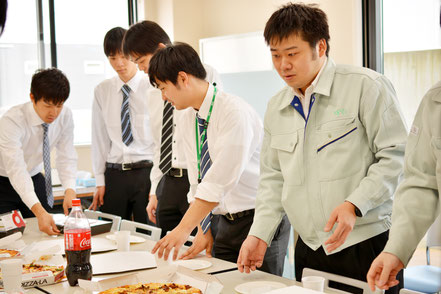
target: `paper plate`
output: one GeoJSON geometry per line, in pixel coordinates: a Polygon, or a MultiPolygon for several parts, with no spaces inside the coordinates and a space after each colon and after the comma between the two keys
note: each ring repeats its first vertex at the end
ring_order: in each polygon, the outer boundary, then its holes
{"type": "MultiPolygon", "coordinates": [[[[142,243],[146,241],[146,239],[142,237],[134,235],[130,235],[130,243],[134,244],[138,243],[142,243]]],[[[113,241],[116,241],[116,237],[115,234],[108,234],[110,235],[106,235],[106,238],[113,241]]]]}
{"type": "Polygon", "coordinates": [[[157,267],[155,256],[149,252],[143,251],[129,251],[125,252],[117,252],[105,253],[96,255],[92,255],[90,259],[93,269],[93,275],[101,274],[105,274],[125,272],[129,271],[153,268],[157,267]]]}
{"type": "Polygon", "coordinates": [[[242,294],[261,293],[266,293],[270,291],[286,287],[288,287],[284,284],[279,282],[269,281],[252,281],[254,282],[249,282],[238,285],[235,287],[235,291],[242,294]]]}
{"type": "Polygon", "coordinates": [[[176,260],[175,263],[176,264],[187,268],[193,270],[199,270],[207,268],[213,265],[212,264],[210,261],[209,261],[198,259],[190,259],[188,260],[176,260]]]}

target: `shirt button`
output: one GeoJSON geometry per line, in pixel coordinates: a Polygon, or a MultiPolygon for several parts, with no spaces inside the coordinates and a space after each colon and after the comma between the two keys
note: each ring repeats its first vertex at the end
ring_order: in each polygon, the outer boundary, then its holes
{"type": "Polygon", "coordinates": [[[174,140],[173,143],[176,143],[176,140],[174,140]]]}
{"type": "Polygon", "coordinates": [[[174,127],[176,127],[176,124],[173,124],[174,127]]]}
{"type": "Polygon", "coordinates": [[[174,160],[176,160],[176,157],[174,157],[174,160]]]}
{"type": "Polygon", "coordinates": [[[333,136],[330,134],[328,134],[328,138],[331,138],[333,136]]]}

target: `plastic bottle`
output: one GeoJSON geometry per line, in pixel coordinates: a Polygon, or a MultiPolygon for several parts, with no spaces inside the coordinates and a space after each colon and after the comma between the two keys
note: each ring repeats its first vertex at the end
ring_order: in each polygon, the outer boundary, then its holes
{"type": "Polygon", "coordinates": [[[70,286],[74,286],[78,283],[78,279],[92,280],[92,266],[90,262],[91,248],[91,229],[87,218],[81,208],[81,204],[80,199],[72,199],[72,209],[65,223],[64,228],[65,250],[67,262],[66,275],[70,286]]]}

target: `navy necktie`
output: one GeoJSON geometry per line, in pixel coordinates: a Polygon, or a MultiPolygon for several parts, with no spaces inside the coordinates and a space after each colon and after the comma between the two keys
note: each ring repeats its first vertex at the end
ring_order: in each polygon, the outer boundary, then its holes
{"type": "Polygon", "coordinates": [[[123,94],[123,100],[121,108],[121,121],[122,139],[123,143],[127,146],[133,141],[133,137],[131,129],[130,117],[129,106],[129,95],[131,90],[129,86],[125,84],[124,84],[121,89],[123,94]]]}
{"type": "MultiPolygon", "coordinates": [[[[203,179],[206,173],[211,166],[211,160],[208,149],[207,132],[205,132],[205,136],[203,142],[201,142],[200,168],[200,172],[201,180],[203,179]]],[[[201,222],[201,227],[204,234],[207,232],[211,225],[212,213],[210,212],[201,222]]],[[[199,115],[196,115],[198,121],[199,137],[200,139],[202,135],[205,128],[205,120],[199,117],[199,115]]]]}

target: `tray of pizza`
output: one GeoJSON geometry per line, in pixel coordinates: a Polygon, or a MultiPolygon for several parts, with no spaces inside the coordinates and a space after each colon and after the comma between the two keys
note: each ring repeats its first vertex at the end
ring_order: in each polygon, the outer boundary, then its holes
{"type": "Polygon", "coordinates": [[[85,290],[100,294],[121,293],[157,293],[180,294],[219,294],[224,287],[216,277],[203,273],[194,271],[178,265],[172,265],[150,270],[101,280],[97,281],[79,280],[79,286],[85,290]]]}
{"type": "MultiPolygon", "coordinates": [[[[46,285],[56,283],[61,281],[65,277],[64,260],[61,255],[43,255],[36,259],[31,260],[25,257],[22,258],[23,262],[22,288],[25,288],[46,285]]],[[[3,282],[1,278],[1,270],[0,272],[0,288],[4,287],[3,286],[3,282]]]]}

